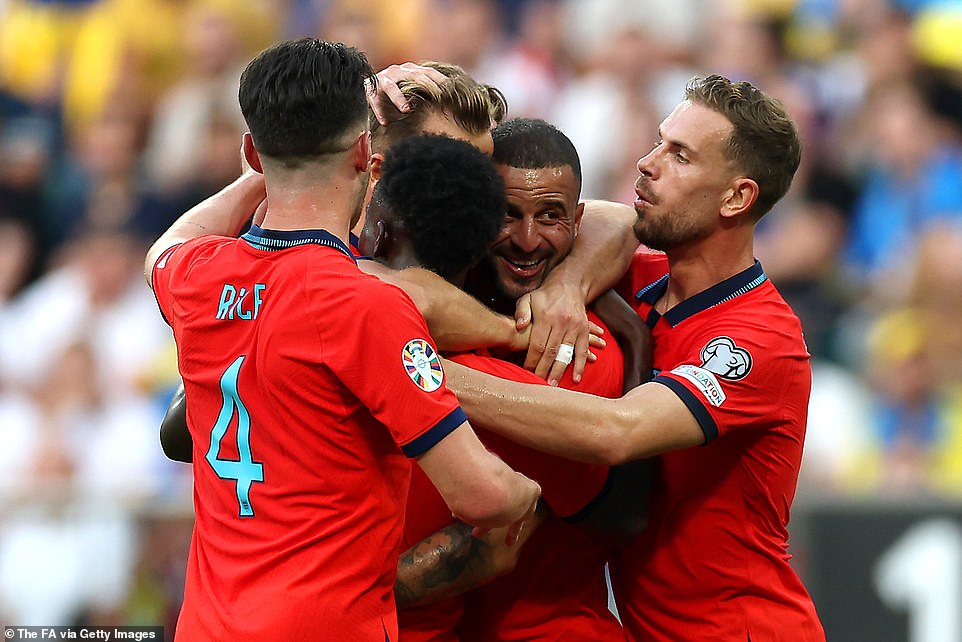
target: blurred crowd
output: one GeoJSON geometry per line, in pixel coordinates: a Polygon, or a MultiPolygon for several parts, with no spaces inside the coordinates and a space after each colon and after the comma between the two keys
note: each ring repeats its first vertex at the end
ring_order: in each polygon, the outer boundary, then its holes
{"type": "Polygon", "coordinates": [[[242,122],[236,100],[238,74],[253,54],[274,41],[307,34],[354,44],[366,52],[375,69],[399,62],[432,59],[455,63],[507,94],[510,116],[544,117],[569,134],[582,156],[585,197],[632,201],[637,159],[656,141],[658,123],[681,97],[686,79],[710,71],[753,83],[783,100],[801,128],[806,151],[794,187],[761,225],[756,255],[803,321],[816,377],[800,493],[962,497],[962,87],[962,3],[918,0],[308,0],[0,0],[0,470],[0,622],[17,625],[87,623],[174,624],[191,521],[189,467],[164,460],[156,431],[178,376],[171,337],[142,278],[142,259],[147,245],[188,207],[223,187],[237,175],[242,122]]]}

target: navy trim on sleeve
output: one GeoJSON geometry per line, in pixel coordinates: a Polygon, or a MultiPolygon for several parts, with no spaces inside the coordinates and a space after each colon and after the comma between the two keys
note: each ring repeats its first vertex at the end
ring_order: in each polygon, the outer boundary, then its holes
{"type": "Polygon", "coordinates": [[[459,405],[430,429],[406,445],[402,447],[402,451],[407,457],[412,458],[421,455],[431,448],[469,419],[459,405]]]}
{"type": "Polygon", "coordinates": [[[714,420],[704,406],[690,390],[677,380],[664,376],[659,376],[651,380],[654,382],[659,383],[667,387],[675,393],[683,401],[695,418],[702,430],[706,438],[705,445],[706,445],[718,437],[718,429],[714,420]]]}
{"type": "Polygon", "coordinates": [[[607,476],[604,484],[595,497],[590,500],[587,504],[575,513],[569,516],[559,516],[563,521],[574,524],[585,520],[604,499],[609,492],[613,482],[612,468],[609,467],[607,476]]]}

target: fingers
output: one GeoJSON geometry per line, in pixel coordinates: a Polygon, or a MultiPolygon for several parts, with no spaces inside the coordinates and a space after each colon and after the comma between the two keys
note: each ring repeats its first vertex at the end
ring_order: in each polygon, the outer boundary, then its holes
{"type": "Polygon", "coordinates": [[[604,328],[588,320],[589,344],[590,346],[599,347],[604,347],[606,343],[602,336],[605,333],[604,328]]]}
{"type": "Polygon", "coordinates": [[[572,374],[572,379],[575,384],[580,382],[586,365],[588,361],[589,347],[588,348],[590,334],[585,334],[578,337],[576,341],[574,352],[574,360],[572,374]]]}
{"type": "Polygon", "coordinates": [[[516,309],[516,320],[524,319],[531,327],[531,334],[524,366],[546,380],[551,385],[557,385],[569,364],[577,357],[582,371],[584,364],[590,357],[586,354],[588,345],[589,323],[580,291],[563,284],[557,287],[536,290],[520,300],[516,309]],[[569,348],[563,348],[566,343],[569,348]]]}
{"type": "Polygon", "coordinates": [[[606,342],[602,336],[604,329],[597,325],[589,321],[589,332],[585,335],[579,335],[577,339],[572,375],[572,379],[575,384],[581,381],[586,365],[595,361],[597,357],[591,350],[592,347],[601,349],[605,347],[606,342]]]}
{"type": "Polygon", "coordinates": [[[532,326],[529,347],[524,366],[528,369],[534,371],[539,377],[546,378],[556,355],[563,335],[559,332],[555,332],[556,339],[551,339],[552,328],[542,324],[537,323],[532,326]]]}
{"type": "Polygon", "coordinates": [[[532,306],[530,294],[525,294],[517,300],[516,305],[515,320],[516,318],[516,328],[520,331],[524,329],[530,325],[532,318],[532,306]]]}
{"type": "Polygon", "coordinates": [[[447,77],[436,69],[421,66],[408,62],[401,65],[392,65],[379,72],[376,77],[376,83],[367,83],[367,94],[369,104],[378,122],[384,125],[388,125],[390,121],[384,107],[381,96],[385,97],[400,113],[408,112],[411,108],[399,87],[399,83],[403,81],[409,81],[423,87],[432,93],[439,90],[440,85],[446,81],[447,77]]]}
{"type": "Polygon", "coordinates": [[[524,516],[512,524],[508,527],[505,539],[505,544],[511,546],[518,542],[522,535],[527,524],[533,517],[538,504],[537,496],[524,516]]]}

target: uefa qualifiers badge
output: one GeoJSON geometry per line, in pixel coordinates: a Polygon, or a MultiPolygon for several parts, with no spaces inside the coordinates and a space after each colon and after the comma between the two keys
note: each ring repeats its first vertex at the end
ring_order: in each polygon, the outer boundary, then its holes
{"type": "Polygon", "coordinates": [[[443,381],[443,372],[439,357],[429,343],[422,339],[413,339],[406,344],[402,351],[402,362],[409,376],[416,385],[426,392],[432,392],[440,388],[443,381]]]}

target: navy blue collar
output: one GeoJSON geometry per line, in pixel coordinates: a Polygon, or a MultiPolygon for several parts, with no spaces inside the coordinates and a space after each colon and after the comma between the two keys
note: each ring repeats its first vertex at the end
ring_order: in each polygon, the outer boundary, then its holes
{"type": "MultiPolygon", "coordinates": [[[[691,316],[730,300],[757,287],[766,281],[768,277],[764,272],[760,263],[756,260],[751,267],[683,301],[666,312],[664,316],[672,328],[691,316]]],[[[658,280],[637,292],[636,299],[647,303],[653,307],[646,322],[652,328],[660,316],[654,309],[654,305],[666,292],[670,276],[666,274],[658,280]]]]}
{"type": "Polygon", "coordinates": [[[341,239],[323,229],[282,231],[265,229],[252,224],[250,230],[241,237],[257,249],[268,251],[277,251],[300,245],[311,244],[316,244],[333,248],[339,250],[356,262],[355,258],[350,249],[341,239]]]}

